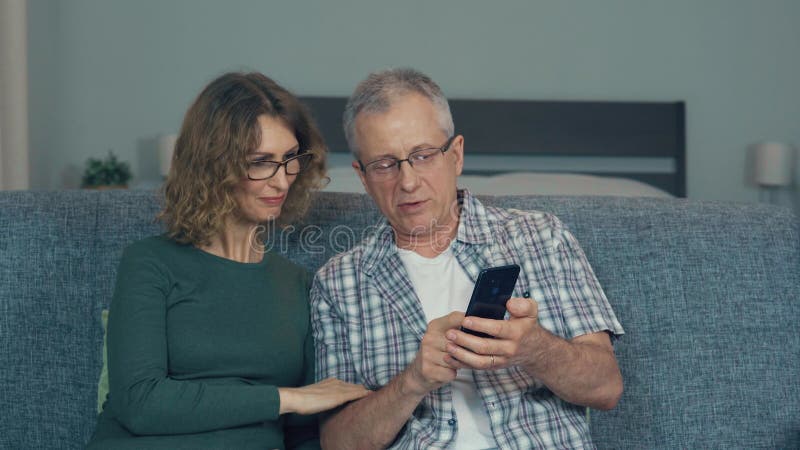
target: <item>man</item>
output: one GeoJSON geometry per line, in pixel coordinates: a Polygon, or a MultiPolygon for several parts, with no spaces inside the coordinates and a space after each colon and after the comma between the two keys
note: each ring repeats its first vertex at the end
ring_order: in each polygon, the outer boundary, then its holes
{"type": "Polygon", "coordinates": [[[438,86],[428,77],[411,69],[395,69],[372,74],[358,85],[344,113],[345,132],[355,159],[353,167],[387,221],[371,236],[349,251],[333,258],[317,274],[312,289],[312,325],[317,346],[317,378],[337,377],[345,381],[364,384],[375,392],[325,418],[321,431],[323,447],[342,449],[397,447],[418,449],[437,448],[592,448],[584,408],[613,409],[622,393],[622,381],[610,338],[624,333],[577,242],[555,217],[546,213],[513,211],[484,207],[475,197],[455,187],[463,166],[465,138],[455,134],[448,103],[438,86]],[[513,298],[507,302],[508,321],[463,316],[480,269],[516,263],[522,268],[513,298]],[[495,336],[483,339],[461,331],[461,327],[495,336]]]}

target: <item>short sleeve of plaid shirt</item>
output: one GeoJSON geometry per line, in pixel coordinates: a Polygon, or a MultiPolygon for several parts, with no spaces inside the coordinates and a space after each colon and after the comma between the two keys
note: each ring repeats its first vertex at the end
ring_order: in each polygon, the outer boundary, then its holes
{"type": "Polygon", "coordinates": [[[558,319],[561,323],[553,328],[559,329],[561,337],[568,339],[587,334],[603,331],[608,331],[613,340],[625,334],[584,252],[576,239],[556,216],[538,212],[532,213],[512,210],[516,217],[509,226],[521,225],[516,229],[526,235],[526,239],[536,235],[540,245],[546,247],[535,250],[524,246],[516,249],[524,271],[528,274],[539,273],[550,273],[555,276],[556,302],[554,309],[560,312],[558,319]],[[544,268],[539,270],[531,269],[534,267],[544,268]]]}

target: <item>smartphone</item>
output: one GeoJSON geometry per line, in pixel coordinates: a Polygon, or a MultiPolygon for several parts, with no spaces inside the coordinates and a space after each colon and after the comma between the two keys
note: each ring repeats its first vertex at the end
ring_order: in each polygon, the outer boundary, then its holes
{"type": "MultiPolygon", "coordinates": [[[[506,312],[506,303],[511,297],[521,268],[518,264],[509,265],[484,269],[479,273],[465,316],[474,316],[502,321],[506,312]]],[[[493,337],[487,334],[467,329],[462,327],[462,331],[481,337],[493,337]]]]}

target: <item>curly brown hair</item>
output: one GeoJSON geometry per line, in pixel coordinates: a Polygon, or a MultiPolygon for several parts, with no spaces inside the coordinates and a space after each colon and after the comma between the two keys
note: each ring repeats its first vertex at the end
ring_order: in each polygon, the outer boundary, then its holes
{"type": "Polygon", "coordinates": [[[282,119],[294,132],[302,153],[312,153],[312,160],[293,182],[276,223],[283,226],[302,217],[309,207],[312,191],[320,188],[325,177],[325,162],[327,150],[321,135],[308,110],[294,95],[261,73],[225,73],[206,86],[187,111],[176,142],[170,170],[163,188],[164,208],[157,217],[165,224],[168,236],[182,243],[208,246],[212,237],[223,230],[225,220],[239,210],[234,194],[237,187],[246,174],[248,153],[258,147],[262,138],[258,120],[261,115],[282,119]]]}

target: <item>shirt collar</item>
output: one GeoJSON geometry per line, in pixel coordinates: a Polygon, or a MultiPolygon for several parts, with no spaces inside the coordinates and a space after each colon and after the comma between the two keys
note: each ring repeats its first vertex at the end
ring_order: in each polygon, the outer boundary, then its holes
{"type": "MultiPolygon", "coordinates": [[[[457,193],[457,200],[460,207],[459,223],[456,238],[456,242],[471,245],[480,245],[489,243],[493,240],[486,210],[482,203],[466,189],[459,189],[457,193]]],[[[395,244],[395,233],[387,219],[384,216],[377,226],[375,232],[365,243],[364,263],[363,267],[365,272],[371,273],[374,267],[382,263],[383,259],[397,254],[397,248],[395,244]]]]}
{"type": "Polygon", "coordinates": [[[463,189],[458,191],[457,195],[460,208],[460,219],[456,237],[457,241],[468,244],[486,244],[493,240],[486,210],[482,203],[467,190],[463,189]]]}

